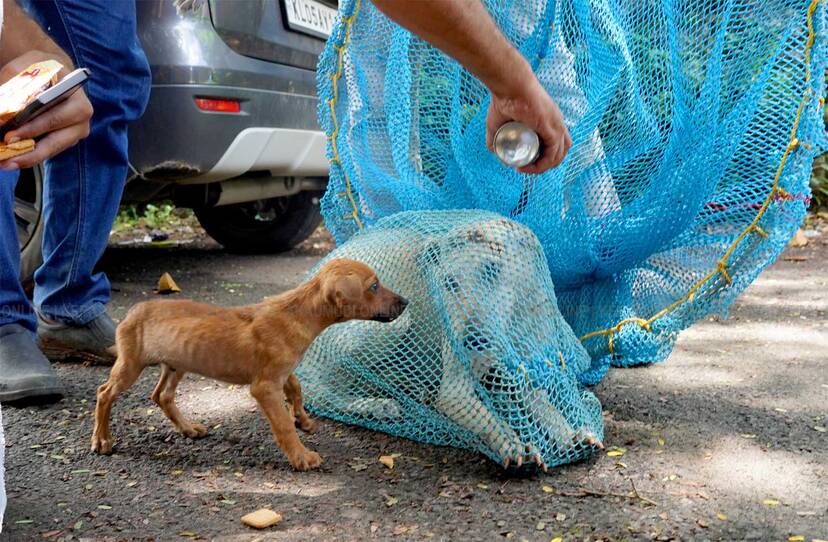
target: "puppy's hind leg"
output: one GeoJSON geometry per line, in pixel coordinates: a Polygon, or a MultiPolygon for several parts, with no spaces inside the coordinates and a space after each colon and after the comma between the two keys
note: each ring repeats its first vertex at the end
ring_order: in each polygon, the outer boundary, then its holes
{"type": "Polygon", "coordinates": [[[181,371],[170,368],[167,364],[162,364],[161,375],[157,384],[151,396],[151,398],[161,409],[170,420],[178,432],[187,437],[192,438],[200,438],[206,435],[208,430],[204,425],[188,421],[181,413],[175,403],[175,395],[177,386],[186,373],[181,371]]]}
{"type": "Polygon", "coordinates": [[[295,425],[304,431],[311,433],[316,430],[316,424],[310,417],[304,408],[303,403],[302,389],[299,381],[295,374],[291,374],[285,382],[284,391],[287,401],[292,407],[295,418],[295,425]]]}
{"type": "Polygon", "coordinates": [[[91,440],[91,451],[103,454],[108,454],[112,452],[113,442],[110,430],[110,419],[112,403],[119,394],[129,388],[137,379],[143,369],[140,359],[129,349],[119,348],[119,354],[111,370],[109,379],[98,388],[94,428],[91,440]]]}

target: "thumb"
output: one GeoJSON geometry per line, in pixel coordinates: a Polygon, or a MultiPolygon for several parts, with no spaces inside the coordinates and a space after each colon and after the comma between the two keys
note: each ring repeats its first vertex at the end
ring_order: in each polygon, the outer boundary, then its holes
{"type": "Polygon", "coordinates": [[[490,104],[486,121],[486,144],[488,149],[492,152],[494,152],[494,138],[497,131],[503,124],[511,119],[498,111],[494,104],[490,104]]]}

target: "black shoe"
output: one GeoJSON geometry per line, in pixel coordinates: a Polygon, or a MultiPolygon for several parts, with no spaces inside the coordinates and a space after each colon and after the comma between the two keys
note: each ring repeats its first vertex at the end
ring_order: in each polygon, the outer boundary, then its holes
{"type": "Polygon", "coordinates": [[[64,391],[58,382],[57,377],[48,360],[37,347],[30,333],[19,324],[8,324],[0,327],[0,402],[4,403],[24,400],[28,402],[44,404],[60,401],[64,391]]]}
{"type": "Polygon", "coordinates": [[[77,360],[100,364],[113,364],[115,357],[115,324],[107,314],[103,313],[96,319],[84,325],[74,325],[48,320],[38,313],[38,344],[43,353],[52,361],[77,360]]]}

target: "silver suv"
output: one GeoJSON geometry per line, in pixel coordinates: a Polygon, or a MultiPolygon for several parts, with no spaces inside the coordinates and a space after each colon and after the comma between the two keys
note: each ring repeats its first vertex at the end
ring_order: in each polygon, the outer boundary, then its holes
{"type": "MultiPolygon", "coordinates": [[[[315,69],[318,58],[336,15],[336,0],[147,0],[137,3],[139,34],[152,69],[152,90],[146,114],[130,128],[130,152],[131,172],[123,198],[124,203],[141,203],[170,198],[179,206],[191,207],[207,232],[229,250],[240,252],[276,252],[288,250],[308,237],[321,221],[318,203],[327,181],[328,165],[325,155],[325,137],[318,127],[315,69]]],[[[16,212],[21,250],[21,277],[27,280],[40,263],[40,217],[41,171],[37,168],[22,173],[16,193],[16,212]]]]}

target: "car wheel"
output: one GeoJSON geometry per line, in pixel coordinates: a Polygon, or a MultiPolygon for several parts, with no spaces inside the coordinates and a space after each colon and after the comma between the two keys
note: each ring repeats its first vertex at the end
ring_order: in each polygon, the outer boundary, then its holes
{"type": "Polygon", "coordinates": [[[321,223],[319,201],[323,193],[318,191],[305,191],[294,195],[216,207],[206,207],[194,209],[197,218],[208,234],[230,251],[240,253],[275,253],[287,251],[299,244],[309,237],[321,223]]]}
{"type": "Polygon", "coordinates": [[[21,282],[27,285],[33,278],[34,272],[42,262],[41,242],[43,233],[42,203],[43,183],[43,170],[41,166],[35,166],[34,168],[21,170],[15,191],[14,212],[20,249],[20,270],[19,275],[21,282]]]}

